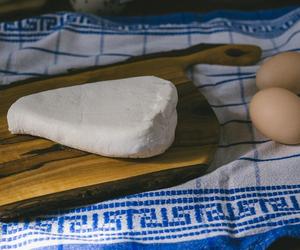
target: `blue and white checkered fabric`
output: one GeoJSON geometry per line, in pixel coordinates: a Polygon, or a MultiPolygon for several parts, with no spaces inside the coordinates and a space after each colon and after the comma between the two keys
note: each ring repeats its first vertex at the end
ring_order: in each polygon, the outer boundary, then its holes
{"type": "MultiPolygon", "coordinates": [[[[143,193],[66,211],[62,213],[57,212],[28,221],[2,224],[0,248],[7,249],[170,249],[264,249],[277,238],[283,236],[300,237],[300,147],[280,145],[265,138],[254,129],[249,118],[248,102],[256,91],[255,76],[258,66],[240,67],[209,65],[197,65],[192,69],[191,76],[195,84],[206,97],[216,113],[221,124],[222,130],[219,148],[209,174],[179,186],[157,191],[143,193]]],[[[206,15],[192,14],[178,14],[159,17],[115,18],[104,19],[92,16],[70,13],[61,13],[32,18],[17,22],[0,24],[0,83],[6,84],[25,78],[63,73],[72,68],[107,64],[124,60],[133,56],[188,47],[200,43],[245,43],[259,45],[263,50],[263,59],[282,51],[300,51],[300,8],[290,8],[273,11],[263,11],[250,13],[234,12],[214,12],[206,15]]]]}

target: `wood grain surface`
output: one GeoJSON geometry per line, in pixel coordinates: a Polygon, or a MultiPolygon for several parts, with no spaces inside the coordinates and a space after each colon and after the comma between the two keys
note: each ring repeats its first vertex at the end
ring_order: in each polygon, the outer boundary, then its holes
{"type": "Polygon", "coordinates": [[[258,47],[247,45],[199,45],[186,50],[163,53],[132,59],[122,63],[101,67],[85,69],[80,71],[72,70],[67,74],[44,79],[31,79],[0,88],[0,219],[7,220],[26,215],[44,213],[53,209],[59,209],[101,201],[128,194],[167,187],[181,183],[204,174],[215,153],[219,137],[219,125],[214,113],[206,100],[186,76],[185,71],[190,66],[197,63],[231,65],[250,65],[255,63],[259,60],[261,51],[258,47]],[[69,148],[45,139],[26,135],[13,135],[8,132],[6,116],[7,112],[12,103],[23,96],[41,91],[91,82],[137,76],[154,75],[169,80],[175,84],[179,93],[178,114],[178,123],[175,140],[172,146],[162,155],[146,159],[123,159],[104,157],[69,148]]]}

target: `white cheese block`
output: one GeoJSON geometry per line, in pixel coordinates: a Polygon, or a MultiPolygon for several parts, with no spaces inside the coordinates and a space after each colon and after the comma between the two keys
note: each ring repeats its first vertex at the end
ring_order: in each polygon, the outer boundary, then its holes
{"type": "Polygon", "coordinates": [[[144,76],[117,80],[97,82],[41,92],[20,98],[9,109],[7,117],[10,132],[14,134],[28,134],[43,137],[67,146],[93,153],[111,157],[145,158],[163,153],[173,143],[177,121],[176,107],[178,99],[176,88],[171,82],[152,76],[144,76]]]}

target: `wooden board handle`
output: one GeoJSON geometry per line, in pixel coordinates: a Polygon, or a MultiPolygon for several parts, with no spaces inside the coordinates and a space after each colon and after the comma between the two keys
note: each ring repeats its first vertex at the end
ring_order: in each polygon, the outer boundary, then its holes
{"type": "Polygon", "coordinates": [[[202,63],[200,64],[211,64],[230,65],[234,66],[235,65],[241,66],[252,65],[259,61],[261,54],[261,50],[258,46],[252,45],[242,45],[231,44],[227,45],[220,45],[203,50],[193,53],[179,57],[179,63],[185,68],[191,65],[202,63]]]}

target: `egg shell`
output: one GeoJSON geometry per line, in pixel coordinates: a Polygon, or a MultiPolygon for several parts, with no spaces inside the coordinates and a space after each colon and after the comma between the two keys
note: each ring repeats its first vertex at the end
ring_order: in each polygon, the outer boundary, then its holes
{"type": "Polygon", "coordinates": [[[270,138],[275,141],[285,144],[296,144],[300,143],[300,98],[293,93],[285,89],[279,88],[269,88],[260,91],[255,95],[251,101],[250,106],[250,116],[253,123],[256,128],[265,136],[270,138]]]}
{"type": "Polygon", "coordinates": [[[269,59],[261,66],[257,72],[256,79],[256,84],[259,89],[263,89],[273,87],[278,87],[287,89],[295,93],[300,93],[300,53],[296,52],[284,52],[277,55],[269,59]]]}

